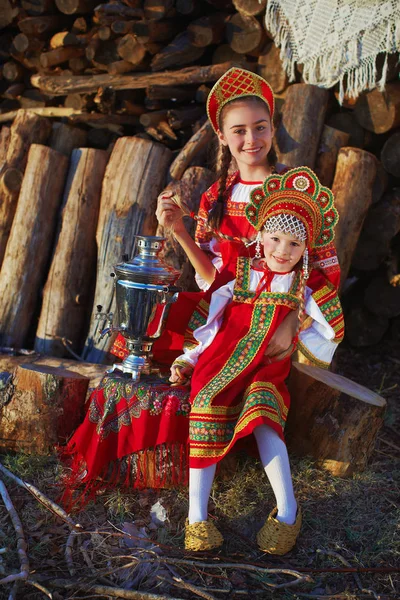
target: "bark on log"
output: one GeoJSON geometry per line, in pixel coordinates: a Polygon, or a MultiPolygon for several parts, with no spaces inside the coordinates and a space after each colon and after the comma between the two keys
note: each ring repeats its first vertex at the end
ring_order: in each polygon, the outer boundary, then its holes
{"type": "Polygon", "coordinates": [[[95,93],[100,86],[112,86],[115,90],[132,89],[144,89],[152,85],[187,85],[208,82],[214,82],[228,70],[234,66],[248,67],[247,63],[234,61],[206,66],[187,67],[180,70],[157,73],[143,73],[132,75],[115,76],[109,75],[61,76],[32,75],[31,82],[33,86],[41,89],[43,93],[55,96],[65,95],[71,93],[95,93]]]}
{"type": "Polygon", "coordinates": [[[374,314],[367,310],[364,306],[360,306],[351,310],[346,319],[346,340],[354,347],[367,347],[379,343],[389,327],[389,319],[381,315],[374,314]]]}
{"type": "MultiPolygon", "coordinates": [[[[8,146],[2,169],[0,164],[0,181],[6,169],[16,169],[24,174],[29,149],[32,142],[45,143],[51,131],[51,125],[49,121],[34,114],[23,111],[18,111],[10,130],[8,146]]],[[[0,199],[0,266],[2,264],[11,227],[16,209],[19,189],[8,189],[3,184],[0,199]]]]}
{"type": "Polygon", "coordinates": [[[385,143],[382,149],[380,157],[382,162],[383,166],[387,172],[393,175],[398,178],[400,178],[400,131],[394,132],[385,143]]]}
{"type": "MultiPolygon", "coordinates": [[[[187,204],[191,211],[197,214],[201,196],[215,180],[215,176],[209,169],[198,167],[190,167],[185,172],[182,178],[178,181],[171,182],[166,188],[172,191],[181,197],[187,204]]],[[[181,271],[181,275],[177,284],[184,290],[189,291],[199,291],[194,278],[194,270],[189,261],[185,253],[173,237],[169,236],[162,226],[158,226],[156,235],[167,237],[164,248],[164,258],[168,264],[181,271]]],[[[192,219],[188,219],[186,223],[187,228],[190,234],[194,236],[196,222],[192,219]]]]}
{"type": "Polygon", "coordinates": [[[215,64],[230,62],[237,65],[236,61],[243,61],[243,55],[236,52],[231,48],[229,44],[222,44],[217,47],[213,53],[212,58],[212,63],[215,64]]]}
{"type": "Polygon", "coordinates": [[[240,54],[245,54],[255,49],[261,42],[263,35],[262,27],[256,18],[239,13],[236,13],[227,20],[226,27],[226,37],[232,49],[240,54]]]}
{"type": "Polygon", "coordinates": [[[338,152],[341,147],[348,145],[350,135],[344,132],[325,125],[324,126],[322,132],[317,156],[315,164],[315,171],[320,181],[324,186],[331,187],[334,177],[335,170],[338,152]]]}
{"type": "Polygon", "coordinates": [[[98,251],[97,278],[91,324],[84,351],[84,358],[92,362],[99,362],[105,359],[109,341],[107,337],[99,342],[98,337],[105,324],[95,319],[96,305],[102,305],[104,312],[115,311],[113,281],[110,275],[113,266],[122,260],[124,253],[132,257],[136,233],[154,235],[157,226],[155,215],[157,196],[164,187],[166,174],[171,158],[171,153],[169,149],[156,143],[134,137],[124,137],[117,140],[107,166],[103,182],[99,219],[96,236],[98,251]]]}
{"type": "Polygon", "coordinates": [[[13,373],[19,365],[34,365],[38,367],[46,366],[49,367],[66,369],[89,379],[89,385],[86,400],[88,398],[92,390],[97,387],[105,373],[105,366],[70,359],[45,356],[39,354],[33,353],[29,356],[25,355],[12,356],[7,354],[0,354],[0,372],[8,372],[13,373]]]}
{"type": "Polygon", "coordinates": [[[0,171],[1,171],[3,163],[7,160],[6,159],[9,143],[11,132],[10,127],[4,126],[2,126],[0,132],[0,171]]]}
{"type": "Polygon", "coordinates": [[[55,0],[58,10],[63,13],[67,15],[84,14],[91,13],[98,4],[98,0],[55,0]]]}
{"type": "Polygon", "coordinates": [[[68,27],[69,21],[66,21],[66,18],[60,15],[48,15],[50,16],[32,17],[28,17],[19,21],[18,26],[21,32],[25,34],[29,37],[37,37],[40,39],[47,39],[50,34],[58,31],[64,27],[68,27]]]}
{"type": "Polygon", "coordinates": [[[148,42],[165,42],[174,38],[183,26],[176,18],[163,21],[148,21],[144,20],[138,21],[132,21],[130,27],[131,27],[130,31],[136,35],[139,42],[143,43],[148,42]]]}
{"type": "Polygon", "coordinates": [[[203,148],[207,147],[213,138],[214,133],[209,121],[207,120],[202,126],[190,139],[185,145],[176,157],[170,167],[170,175],[173,179],[178,180],[182,179],[182,177],[187,168],[191,163],[193,159],[203,148]]]}
{"type": "Polygon", "coordinates": [[[149,20],[160,20],[172,15],[174,0],[144,0],[144,6],[143,4],[145,18],[149,20]]]}
{"type": "Polygon", "coordinates": [[[292,451],[300,455],[309,454],[317,460],[318,465],[337,476],[348,476],[364,470],[373,451],[377,434],[383,423],[386,402],[384,398],[362,386],[341,376],[320,368],[294,362],[290,380],[290,388],[292,401],[286,428],[288,444],[292,451]]]}
{"type": "Polygon", "coordinates": [[[102,182],[108,158],[107,152],[90,148],[73,149],[64,196],[61,230],[59,235],[55,252],[43,294],[43,302],[35,342],[36,352],[58,356],[67,356],[67,351],[62,341],[65,337],[74,352],[79,354],[83,341],[92,302],[93,282],[96,264],[96,246],[95,237],[98,218],[102,182]]]}
{"type": "Polygon", "coordinates": [[[60,47],[49,51],[40,55],[40,62],[43,68],[50,68],[61,64],[73,58],[77,58],[83,56],[85,52],[84,48],[80,48],[75,46],[67,46],[65,47],[60,47]]]}
{"type": "Polygon", "coordinates": [[[194,46],[190,40],[189,33],[186,31],[177,35],[174,40],[153,57],[151,64],[152,71],[161,71],[176,66],[182,66],[197,60],[204,54],[204,48],[194,46]]]}
{"type": "Polygon", "coordinates": [[[44,15],[42,14],[54,12],[54,0],[21,0],[21,5],[24,10],[30,15],[35,16],[44,15]]]}
{"type": "Polygon", "coordinates": [[[120,58],[133,64],[134,65],[141,63],[146,53],[144,46],[138,42],[136,36],[132,34],[127,34],[127,35],[119,39],[116,46],[118,54],[120,58]]]}
{"type": "Polygon", "coordinates": [[[275,94],[281,93],[288,87],[289,83],[288,75],[283,67],[280,55],[280,51],[273,42],[268,42],[262,49],[258,59],[257,74],[266,79],[271,87],[275,94]]]}
{"type": "Polygon", "coordinates": [[[52,247],[55,222],[62,195],[62,191],[68,162],[67,158],[53,150],[44,146],[32,144],[30,150],[15,217],[8,242],[0,275],[0,288],[2,292],[0,300],[0,321],[1,325],[0,344],[7,346],[22,346],[27,335],[46,270],[52,247]],[[34,268],[30,267],[34,259],[34,268]]]}
{"type": "Polygon", "coordinates": [[[305,166],[314,167],[328,102],[328,91],[308,84],[294,84],[288,88],[284,105],[282,111],[282,119],[276,134],[275,145],[279,162],[290,167],[305,166]]]}
{"type": "Polygon", "coordinates": [[[146,98],[151,101],[156,100],[169,100],[173,99],[178,102],[182,102],[194,99],[196,92],[193,88],[188,88],[176,86],[168,86],[150,85],[146,90],[146,98]]]}
{"type": "Polygon", "coordinates": [[[62,31],[64,32],[59,32],[53,35],[49,42],[49,47],[54,50],[61,47],[72,46],[79,46],[81,42],[77,36],[73,33],[66,31],[62,31]]]}
{"type": "Polygon", "coordinates": [[[335,231],[335,243],[341,268],[341,284],[345,281],[350,267],[351,261],[365,217],[372,200],[372,189],[377,169],[375,156],[363,150],[347,147],[339,149],[335,176],[332,187],[335,198],[335,205],[341,217],[335,231]]]}
{"type": "Polygon", "coordinates": [[[383,261],[389,254],[391,241],[400,231],[400,188],[395,188],[387,193],[380,202],[371,206],[366,216],[361,232],[352,260],[352,264],[355,268],[365,271],[377,269],[383,261]]]}
{"type": "Polygon", "coordinates": [[[85,146],[87,138],[87,133],[85,130],[63,123],[54,123],[52,133],[49,144],[51,148],[69,158],[73,149],[85,146]]]}
{"type": "Polygon", "coordinates": [[[189,38],[193,46],[204,48],[212,44],[219,44],[223,40],[225,29],[225,21],[227,17],[226,13],[215,13],[213,15],[202,17],[190,23],[187,28],[189,34],[189,38]]]}
{"type": "Polygon", "coordinates": [[[377,134],[384,133],[400,125],[400,82],[394,82],[386,85],[384,93],[375,89],[360,96],[355,106],[354,113],[357,120],[362,127],[377,134]]]}
{"type": "Polygon", "coordinates": [[[377,172],[372,191],[372,203],[375,204],[381,200],[388,187],[389,182],[389,178],[388,174],[384,168],[381,161],[377,161],[377,172]]]}
{"type": "Polygon", "coordinates": [[[19,8],[14,6],[9,0],[0,0],[0,29],[7,27],[19,13],[19,8]]]}
{"type": "Polygon", "coordinates": [[[336,113],[327,119],[326,124],[335,129],[348,133],[350,137],[348,142],[348,146],[359,148],[363,148],[365,145],[366,132],[356,120],[353,113],[336,113]]]}
{"type": "Polygon", "coordinates": [[[24,68],[18,63],[14,61],[9,61],[4,64],[2,70],[3,77],[8,81],[14,83],[22,81],[24,77],[25,73],[24,68]]]}
{"type": "Polygon", "coordinates": [[[55,445],[65,443],[74,430],[83,421],[85,399],[89,383],[89,379],[67,369],[33,365],[22,365],[17,367],[12,384],[14,388],[11,400],[1,409],[0,430],[0,448],[7,450],[17,450],[31,453],[46,454],[54,452],[55,445]]]}

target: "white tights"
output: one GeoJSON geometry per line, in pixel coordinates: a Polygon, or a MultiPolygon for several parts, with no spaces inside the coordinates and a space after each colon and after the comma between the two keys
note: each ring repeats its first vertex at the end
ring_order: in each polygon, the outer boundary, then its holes
{"type": "MultiPolygon", "coordinates": [[[[296,519],[297,505],[294,495],[288,455],[286,445],[272,428],[266,425],[260,425],[254,429],[254,434],[258,447],[262,464],[274,493],[278,510],[277,519],[288,524],[293,524],[296,519]]],[[[217,464],[200,469],[189,468],[189,524],[207,520],[208,512],[208,503],[217,464]]]]}

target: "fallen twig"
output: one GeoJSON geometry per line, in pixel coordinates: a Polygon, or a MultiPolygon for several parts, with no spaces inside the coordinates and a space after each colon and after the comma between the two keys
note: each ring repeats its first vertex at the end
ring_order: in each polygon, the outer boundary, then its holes
{"type": "Polygon", "coordinates": [[[71,530],[66,543],[65,552],[65,559],[67,564],[68,570],[71,576],[74,576],[76,573],[75,569],[73,565],[73,558],[72,556],[73,546],[76,536],[76,532],[75,530],[71,530]]]}
{"type": "Polygon", "coordinates": [[[27,584],[32,586],[36,588],[42,592],[48,597],[52,600],[53,597],[50,591],[42,585],[36,581],[29,579],[28,579],[24,582],[27,584]]]}
{"type": "MultiPolygon", "coordinates": [[[[376,599],[374,600],[379,600],[379,596],[376,594],[374,590],[368,588],[364,588],[364,587],[358,574],[353,572],[354,579],[360,591],[371,595],[376,599]]],[[[338,553],[334,551],[317,549],[316,551],[317,553],[337,558],[343,564],[348,567],[351,567],[351,564],[343,557],[338,553]]]]}
{"type": "Polygon", "coordinates": [[[115,597],[127,600],[182,600],[178,598],[166,595],[161,595],[140,591],[127,590],[122,588],[99,585],[94,585],[77,582],[72,582],[68,580],[63,580],[57,579],[52,582],[55,587],[68,588],[77,588],[81,591],[85,591],[104,596],[115,597]]]}
{"type": "Polygon", "coordinates": [[[63,509],[34,486],[22,480],[9,470],[0,462],[0,471],[2,472],[19,485],[28,491],[42,504],[49,510],[58,516],[68,524],[73,529],[81,531],[83,527],[79,524],[75,523],[63,509]]]}
{"type": "Polygon", "coordinates": [[[4,584],[21,580],[26,580],[29,576],[29,560],[26,552],[27,546],[21,522],[12,502],[7,490],[2,480],[0,480],[0,492],[5,506],[9,514],[16,533],[18,554],[20,559],[20,572],[17,574],[10,575],[0,580],[0,584],[4,584]]]}
{"type": "Polygon", "coordinates": [[[18,590],[20,582],[18,581],[16,581],[13,586],[11,590],[9,595],[8,600],[16,600],[18,590]]]}

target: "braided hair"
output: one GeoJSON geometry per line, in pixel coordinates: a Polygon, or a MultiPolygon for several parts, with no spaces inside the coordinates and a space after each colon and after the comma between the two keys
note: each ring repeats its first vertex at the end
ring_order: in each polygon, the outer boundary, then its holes
{"type": "MultiPolygon", "coordinates": [[[[225,199],[227,193],[226,184],[231,164],[233,158],[228,145],[219,144],[218,150],[217,169],[217,180],[219,181],[217,201],[210,212],[208,222],[213,229],[219,229],[222,219],[225,199]]],[[[265,102],[256,96],[250,96],[243,98],[238,98],[231,101],[223,108],[220,117],[220,125],[223,121],[223,117],[226,106],[231,107],[235,102],[244,101],[254,103],[266,107],[265,102]]],[[[277,155],[272,145],[267,157],[268,164],[274,169],[277,162],[277,155]]]]}

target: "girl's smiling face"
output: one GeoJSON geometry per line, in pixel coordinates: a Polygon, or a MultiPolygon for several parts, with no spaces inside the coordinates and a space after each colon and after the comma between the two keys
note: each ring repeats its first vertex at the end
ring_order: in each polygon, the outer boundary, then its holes
{"type": "Polygon", "coordinates": [[[302,257],[307,244],[292,235],[281,232],[268,233],[263,230],[262,237],[264,253],[266,264],[273,271],[279,273],[285,273],[292,270],[302,257]]]}
{"type": "Polygon", "coordinates": [[[221,120],[222,131],[218,132],[218,136],[222,144],[229,146],[232,155],[236,160],[239,170],[268,165],[267,157],[272,145],[272,140],[274,132],[267,106],[260,100],[255,102],[254,99],[245,99],[227,104],[222,111],[221,120]]]}

